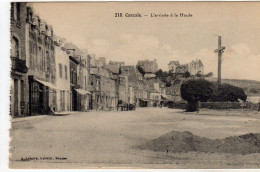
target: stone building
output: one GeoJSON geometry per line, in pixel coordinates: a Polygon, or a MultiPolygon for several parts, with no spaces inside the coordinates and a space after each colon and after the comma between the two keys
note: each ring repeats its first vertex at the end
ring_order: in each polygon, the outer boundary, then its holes
{"type": "MultiPolygon", "coordinates": [[[[73,111],[79,111],[80,109],[80,96],[77,92],[76,89],[79,89],[80,87],[78,83],[78,77],[79,73],[78,69],[79,61],[70,51],[69,59],[70,65],[69,64],[70,78],[70,94],[71,92],[70,99],[70,109],[73,111]]],[[[66,46],[67,50],[69,49],[66,46]]]]}
{"type": "Polygon", "coordinates": [[[147,79],[147,82],[149,86],[150,96],[150,101],[151,99],[149,106],[159,106],[160,104],[164,104],[166,101],[167,96],[166,93],[166,86],[164,82],[163,82],[158,78],[149,78],[151,79],[147,79]]]}
{"type": "Polygon", "coordinates": [[[204,74],[204,66],[201,60],[191,60],[193,61],[189,63],[188,66],[188,70],[190,73],[190,75],[195,75],[199,73],[200,74],[204,74]]]}
{"type": "Polygon", "coordinates": [[[95,60],[95,65],[98,67],[105,67],[106,63],[106,58],[104,57],[98,57],[100,58],[95,60]]]}
{"type": "Polygon", "coordinates": [[[170,61],[168,64],[168,71],[171,71],[172,73],[176,73],[176,68],[180,66],[180,65],[179,61],[170,61]]]}
{"type": "Polygon", "coordinates": [[[71,87],[71,109],[74,111],[85,111],[89,109],[89,102],[91,98],[91,94],[89,90],[89,77],[90,73],[89,68],[89,63],[88,57],[87,50],[83,50],[79,49],[76,45],[70,42],[65,44],[65,47],[71,52],[70,57],[70,71],[71,83],[70,81],[71,87]]]}
{"type": "Polygon", "coordinates": [[[26,27],[25,32],[25,36],[26,64],[28,67],[29,91],[29,114],[33,115],[36,114],[48,114],[51,107],[56,107],[56,68],[53,35],[53,31],[52,26],[48,25],[46,22],[36,15],[32,7],[28,6],[27,5],[26,27]]]}
{"type": "Polygon", "coordinates": [[[90,70],[90,86],[91,96],[90,105],[90,109],[94,110],[98,110],[99,108],[100,103],[101,105],[101,80],[100,82],[101,77],[97,70],[97,67],[91,67],[90,70]]]}
{"type": "MultiPolygon", "coordinates": [[[[127,84],[125,89],[125,93],[121,94],[121,95],[125,94],[125,103],[136,104],[137,98],[136,91],[138,91],[138,82],[136,74],[135,66],[122,66],[121,69],[121,76],[122,78],[125,77],[124,81],[125,80],[126,80],[128,84],[127,84]]],[[[121,90],[123,90],[122,88],[121,90]]]]}
{"type": "Polygon", "coordinates": [[[129,103],[129,96],[128,81],[128,77],[125,75],[120,75],[118,81],[118,103],[129,103]]]}
{"type": "Polygon", "coordinates": [[[145,73],[153,73],[153,74],[157,72],[158,70],[158,65],[156,61],[156,59],[152,60],[154,61],[146,60],[138,60],[137,66],[139,66],[143,69],[145,73]]]}
{"type": "Polygon", "coordinates": [[[66,111],[70,111],[70,97],[71,93],[70,88],[70,73],[69,69],[70,65],[69,55],[70,51],[67,50],[64,46],[64,39],[61,39],[56,36],[55,35],[54,40],[55,55],[56,61],[56,70],[57,68],[56,84],[57,88],[56,93],[57,105],[55,109],[54,107],[54,111],[61,112],[66,111]]]}
{"type": "Polygon", "coordinates": [[[29,115],[29,108],[28,104],[29,100],[28,94],[28,80],[27,75],[28,67],[27,69],[28,63],[26,58],[25,43],[26,22],[27,16],[27,7],[26,3],[12,2],[11,5],[11,26],[10,30],[11,42],[11,71],[10,94],[10,115],[14,117],[21,116],[25,116],[29,115]]]}
{"type": "Polygon", "coordinates": [[[113,74],[112,72],[107,69],[103,67],[97,67],[97,73],[101,74],[100,75],[100,80],[101,88],[100,86],[101,98],[101,103],[102,109],[112,109],[116,107],[117,105],[116,83],[116,79],[113,74]]]}

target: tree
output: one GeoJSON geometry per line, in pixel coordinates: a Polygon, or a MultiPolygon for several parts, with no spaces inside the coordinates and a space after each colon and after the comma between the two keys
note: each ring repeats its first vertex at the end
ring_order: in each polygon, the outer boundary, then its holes
{"type": "Polygon", "coordinates": [[[183,76],[186,78],[190,77],[190,72],[186,71],[183,76]]]}
{"type": "Polygon", "coordinates": [[[145,72],[141,66],[137,65],[136,66],[137,70],[142,74],[143,77],[145,74],[145,72]]]}
{"type": "Polygon", "coordinates": [[[160,69],[154,74],[158,77],[163,77],[163,73],[162,69],[160,69]]]}
{"type": "Polygon", "coordinates": [[[216,83],[214,83],[214,88],[213,93],[210,98],[210,101],[217,102],[238,102],[240,98],[242,101],[246,101],[247,97],[247,95],[245,93],[244,89],[228,84],[222,84],[220,85],[216,83]]]}
{"type": "Polygon", "coordinates": [[[188,102],[186,109],[187,112],[193,112],[198,110],[198,102],[201,101],[205,102],[210,98],[213,91],[213,87],[212,83],[206,80],[202,79],[198,79],[196,80],[188,80],[182,83],[181,86],[180,90],[181,92],[181,97],[188,102]]]}
{"type": "Polygon", "coordinates": [[[168,75],[169,75],[167,71],[164,71],[163,73],[163,77],[168,77],[168,75]]]}

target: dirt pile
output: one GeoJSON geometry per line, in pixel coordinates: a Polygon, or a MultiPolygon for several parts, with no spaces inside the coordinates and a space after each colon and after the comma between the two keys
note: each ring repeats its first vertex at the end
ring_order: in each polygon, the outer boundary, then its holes
{"type": "Polygon", "coordinates": [[[186,152],[190,151],[209,152],[219,152],[239,154],[260,153],[260,133],[251,133],[239,136],[228,137],[223,139],[218,139],[212,140],[207,138],[194,135],[191,133],[186,131],[184,132],[172,131],[156,139],[150,141],[145,144],[138,146],[142,149],[147,149],[156,151],[175,152],[186,152]]]}

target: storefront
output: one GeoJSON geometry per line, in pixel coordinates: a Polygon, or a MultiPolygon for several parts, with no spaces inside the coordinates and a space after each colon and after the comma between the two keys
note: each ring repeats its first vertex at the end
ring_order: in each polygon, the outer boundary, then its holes
{"type": "Polygon", "coordinates": [[[30,115],[45,114],[49,114],[50,112],[50,108],[54,109],[55,110],[57,105],[56,104],[56,86],[48,82],[42,80],[36,79],[32,76],[29,76],[29,113],[30,115]]]}

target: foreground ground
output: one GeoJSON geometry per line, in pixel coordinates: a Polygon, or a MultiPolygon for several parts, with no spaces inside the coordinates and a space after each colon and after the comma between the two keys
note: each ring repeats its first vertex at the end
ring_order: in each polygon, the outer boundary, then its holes
{"type": "Polygon", "coordinates": [[[260,168],[260,153],[248,154],[244,155],[240,154],[231,154],[211,152],[211,153],[194,152],[182,153],[173,153],[157,152],[137,149],[135,146],[139,145],[156,138],[172,130],[179,131],[189,131],[196,135],[212,139],[221,138],[249,133],[260,133],[260,112],[241,110],[224,110],[220,111],[208,110],[203,110],[193,113],[187,113],[182,110],[163,108],[140,108],[132,112],[92,112],[76,113],[65,116],[47,116],[31,117],[13,120],[11,134],[12,139],[10,149],[11,156],[10,163],[10,168],[260,168]],[[32,159],[27,161],[21,159],[32,159]]]}

